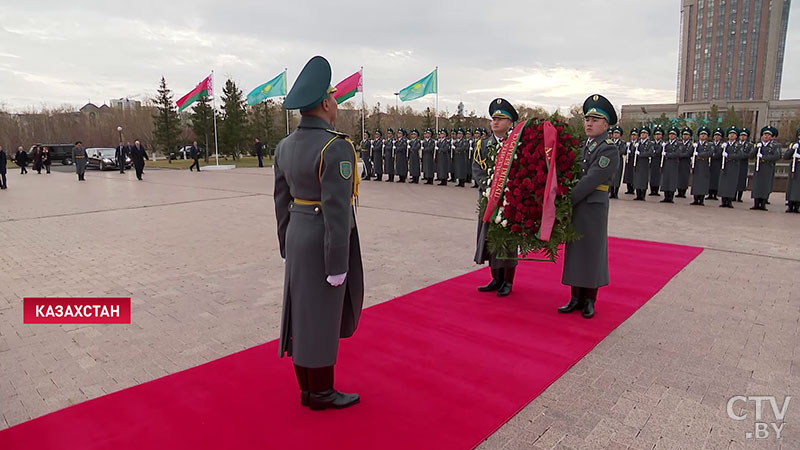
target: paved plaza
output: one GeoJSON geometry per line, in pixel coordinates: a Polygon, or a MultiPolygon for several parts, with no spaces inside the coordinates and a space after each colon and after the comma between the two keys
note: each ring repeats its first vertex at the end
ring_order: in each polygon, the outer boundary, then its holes
{"type": "MultiPolygon", "coordinates": [[[[151,380],[278,338],[284,267],[277,249],[271,168],[222,171],[147,170],[141,183],[131,170],[125,173],[88,171],[85,182],[77,182],[74,173],[59,171],[46,175],[9,173],[9,188],[0,195],[0,430],[62,408],[151,380]],[[132,297],[132,325],[22,325],[22,297],[111,296],[132,297]]],[[[611,202],[609,230],[613,236],[705,247],[705,251],[605,340],[479,447],[488,449],[800,449],[800,216],[784,214],[783,193],[773,194],[769,212],[750,212],[749,191],[733,210],[719,208],[710,200],[705,208],[689,206],[690,198],[669,206],[650,196],[645,203],[631,201],[632,195],[611,202]],[[725,411],[729,398],[739,395],[792,395],[781,440],[746,440],[755,423],[755,403],[737,403],[736,414],[750,413],[745,421],[733,421],[725,411]]],[[[357,214],[364,262],[367,307],[478,268],[473,262],[477,196],[476,189],[364,181],[357,214]]],[[[522,290],[516,290],[505,302],[537,301],[522,290]]],[[[637,283],[636,279],[616,278],[611,283],[637,283]]],[[[604,310],[602,288],[598,300],[598,315],[604,310]]]]}

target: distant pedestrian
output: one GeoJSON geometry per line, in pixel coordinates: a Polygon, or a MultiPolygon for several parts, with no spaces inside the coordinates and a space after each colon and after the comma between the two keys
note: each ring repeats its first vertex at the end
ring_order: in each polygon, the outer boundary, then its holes
{"type": "Polygon", "coordinates": [[[50,153],[50,149],[47,147],[42,147],[42,163],[45,169],[47,174],[50,174],[51,165],[51,161],[49,153],[50,153]]]}
{"type": "Polygon", "coordinates": [[[0,189],[7,189],[7,181],[6,177],[7,169],[7,158],[6,154],[1,145],[0,146],[0,189]]]}
{"type": "Polygon", "coordinates": [[[260,139],[256,137],[255,140],[254,149],[258,159],[258,167],[263,167],[263,145],[260,141],[260,139]]]}
{"type": "Polygon", "coordinates": [[[28,155],[24,150],[22,146],[19,146],[14,158],[14,162],[21,168],[21,174],[27,174],[28,155]]]}
{"type": "Polygon", "coordinates": [[[134,145],[131,151],[131,158],[133,162],[136,172],[137,179],[142,180],[143,171],[145,163],[144,161],[149,159],[148,155],[139,140],[135,140],[134,145]]]}
{"type": "Polygon", "coordinates": [[[77,141],[74,146],[72,150],[72,155],[75,166],[77,176],[79,181],[85,181],[85,174],[86,166],[88,155],[85,149],[82,144],[82,141],[77,141]]]}
{"type": "Polygon", "coordinates": [[[33,156],[33,170],[37,171],[37,174],[41,174],[42,164],[42,147],[37,145],[34,149],[33,156]]]}
{"type": "Polygon", "coordinates": [[[199,156],[200,152],[199,150],[197,141],[193,141],[193,143],[190,149],[190,156],[192,157],[193,161],[192,165],[190,165],[190,171],[192,171],[194,167],[196,167],[198,172],[200,171],[199,160],[199,156]]]}
{"type": "Polygon", "coordinates": [[[124,174],[124,171],[128,155],[130,151],[130,141],[124,147],[121,141],[120,144],[116,149],[115,154],[115,158],[117,162],[118,167],[121,174],[124,174]]]}

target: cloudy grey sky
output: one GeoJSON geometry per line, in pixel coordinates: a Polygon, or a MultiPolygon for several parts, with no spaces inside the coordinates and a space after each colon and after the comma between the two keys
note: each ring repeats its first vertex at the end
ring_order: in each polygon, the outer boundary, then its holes
{"type": "MultiPolygon", "coordinates": [[[[590,93],[603,92],[618,106],[628,103],[675,102],[680,0],[556,1],[530,0],[471,4],[461,1],[390,1],[376,2],[300,0],[287,1],[79,0],[44,0],[22,1],[4,0],[0,6],[0,103],[13,110],[70,104],[79,107],[90,100],[98,105],[118,97],[152,97],[162,73],[177,99],[214,69],[218,91],[229,76],[245,93],[288,68],[290,86],[306,61],[315,54],[327,56],[333,67],[333,84],[364,66],[366,102],[394,103],[394,93],[439,66],[440,108],[454,112],[459,101],[482,116],[492,97],[503,96],[514,102],[541,106],[550,109],[578,104],[590,93]]],[[[781,98],[800,98],[800,77],[794,68],[800,67],[800,13],[794,4],[789,23],[781,98]]],[[[408,103],[417,110],[433,105],[433,95],[408,103]]]]}

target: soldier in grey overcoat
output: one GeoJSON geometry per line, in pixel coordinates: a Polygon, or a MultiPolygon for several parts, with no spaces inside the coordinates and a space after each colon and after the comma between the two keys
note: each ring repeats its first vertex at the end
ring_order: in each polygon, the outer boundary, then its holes
{"type": "Polygon", "coordinates": [[[380,181],[382,180],[383,168],[383,159],[382,155],[383,151],[383,139],[381,129],[376,129],[374,133],[375,137],[371,144],[371,155],[372,165],[375,175],[375,180],[380,181]]]}
{"type": "Polygon", "coordinates": [[[754,201],[754,206],[749,209],[756,210],[767,211],[766,204],[772,191],[775,171],[775,164],[783,155],[779,144],[772,139],[778,137],[778,129],[771,126],[766,126],[761,129],[761,141],[757,143],[751,151],[749,157],[756,161],[752,181],[751,197],[754,201]]]}
{"type": "MultiPolygon", "coordinates": [[[[748,159],[744,159],[739,161],[739,169],[737,181],[737,195],[736,202],[743,202],[743,194],[747,187],[749,164],[748,159]]],[[[748,128],[742,128],[739,133],[739,143],[743,153],[747,155],[748,158],[754,147],[750,139],[750,132],[748,128]]]]}
{"type": "Polygon", "coordinates": [[[468,156],[470,144],[468,140],[464,136],[464,131],[460,128],[457,132],[457,137],[454,143],[454,153],[455,175],[458,187],[465,187],[465,183],[467,178],[468,164],[468,156]]]}
{"type": "Polygon", "coordinates": [[[800,128],[797,128],[796,135],[797,140],[793,143],[789,145],[786,151],[783,155],[783,158],[790,161],[789,166],[787,190],[786,191],[786,199],[788,203],[786,213],[796,213],[800,214],[800,128]]]}
{"type": "Polygon", "coordinates": [[[680,144],[677,140],[678,127],[671,127],[668,132],[668,141],[664,142],[659,142],[659,131],[662,127],[656,127],[654,134],[656,137],[656,144],[664,149],[659,163],[663,166],[662,168],[661,189],[665,197],[660,201],[663,203],[673,203],[675,193],[678,183],[679,159],[681,149],[680,144]]]}
{"type": "Polygon", "coordinates": [[[409,171],[411,178],[410,184],[418,184],[421,173],[420,161],[421,143],[419,137],[419,133],[417,129],[412,129],[410,133],[410,139],[408,142],[409,171]]]}
{"type": "Polygon", "coordinates": [[[357,152],[354,145],[347,136],[334,130],[331,125],[337,117],[337,102],[333,95],[336,89],[330,86],[331,68],[324,58],[318,56],[311,59],[302,70],[284,102],[285,109],[300,109],[301,118],[297,129],[277,145],[274,163],[275,182],[274,197],[280,252],[285,264],[284,293],[280,343],[280,355],[292,356],[301,393],[301,404],[314,410],[349,407],[359,401],[358,395],[342,393],[334,389],[334,371],[340,338],[352,336],[358,324],[363,302],[364,281],[358,234],[353,204],[358,194],[357,152]]]}
{"type": "Polygon", "coordinates": [[[625,143],[620,139],[623,132],[622,128],[616,125],[611,127],[609,133],[613,143],[617,146],[619,154],[619,162],[617,171],[614,174],[609,190],[609,198],[616,199],[618,198],[619,189],[621,184],[624,164],[624,156],[626,148],[625,143]]]}
{"type": "MultiPolygon", "coordinates": [[[[479,196],[483,196],[491,186],[491,178],[488,173],[489,153],[491,147],[496,147],[502,144],[518,119],[518,113],[511,103],[502,98],[497,98],[489,104],[489,113],[492,120],[492,136],[482,142],[478,152],[474,156],[472,164],[473,177],[479,184],[479,196]]],[[[488,238],[489,224],[482,221],[483,216],[479,210],[476,246],[474,261],[478,264],[489,263],[492,279],[487,285],[478,287],[478,292],[496,292],[497,297],[504,297],[511,294],[516,271],[518,255],[516,249],[504,255],[497,255],[488,250],[488,238]]]]}
{"type": "Polygon", "coordinates": [[[88,155],[81,141],[77,141],[74,146],[72,150],[72,159],[74,163],[77,176],[79,181],[85,181],[85,173],[88,155]]]}
{"type": "Polygon", "coordinates": [[[387,182],[393,182],[395,173],[394,155],[395,153],[395,140],[394,131],[392,128],[388,128],[386,137],[384,138],[383,145],[383,153],[384,171],[387,176],[387,182]]]}
{"type": "Polygon", "coordinates": [[[739,164],[742,159],[745,164],[749,156],[741,151],[740,145],[737,140],[739,131],[737,128],[732,126],[727,131],[728,140],[722,144],[722,153],[721,172],[719,186],[719,194],[722,198],[720,207],[733,208],[732,202],[736,199],[737,193],[737,186],[739,174],[739,164]]]}
{"type": "MultiPolygon", "coordinates": [[[[632,157],[633,161],[633,182],[636,193],[635,201],[645,201],[650,173],[650,158],[656,153],[656,146],[650,139],[650,128],[645,126],[640,129],[640,140],[635,143],[632,157]]],[[[660,145],[658,150],[661,150],[660,145]]]]}
{"type": "Polygon", "coordinates": [[[395,173],[398,177],[400,183],[405,183],[408,173],[408,146],[407,133],[404,128],[399,128],[396,137],[394,146],[395,150],[394,152],[395,156],[395,173]]]}
{"type": "Polygon", "coordinates": [[[698,141],[694,150],[693,157],[693,165],[691,193],[694,199],[690,205],[703,206],[704,202],[705,196],[709,194],[710,180],[710,162],[714,152],[714,147],[712,143],[708,141],[709,129],[703,125],[698,131],[698,141]]]}
{"type": "Polygon", "coordinates": [[[363,164],[363,170],[361,176],[362,180],[370,180],[373,175],[372,163],[371,158],[371,143],[370,134],[367,130],[362,135],[362,140],[360,145],[361,151],[361,160],[363,164]]]}
{"type": "Polygon", "coordinates": [[[681,132],[682,138],[680,145],[678,164],[677,191],[678,191],[677,198],[686,198],[686,192],[688,188],[691,171],[691,162],[695,147],[694,143],[692,140],[693,132],[692,128],[684,127],[681,132]]]}
{"type": "Polygon", "coordinates": [[[425,184],[432,185],[434,180],[436,170],[435,161],[435,156],[436,142],[433,136],[433,131],[431,128],[427,128],[424,133],[424,137],[421,143],[422,155],[422,163],[423,177],[426,181],[425,184]]]}
{"type": "Polygon", "coordinates": [[[439,129],[438,138],[435,145],[435,154],[437,171],[437,177],[440,182],[439,185],[447,185],[450,169],[450,158],[451,146],[450,141],[447,137],[447,129],[439,129]]]}
{"type": "MultiPolygon", "coordinates": [[[[655,137],[654,135],[650,143],[652,154],[649,158],[649,181],[650,191],[649,196],[660,196],[659,192],[661,183],[662,172],[661,165],[661,158],[663,151],[663,147],[660,145],[653,145],[655,137]]],[[[654,129],[652,133],[656,133],[654,129]]]]}
{"type": "Polygon", "coordinates": [[[722,154],[723,131],[719,126],[714,130],[712,146],[713,148],[713,154],[710,161],[710,175],[709,194],[705,199],[714,200],[718,199],[718,193],[720,177],[722,154]]]}
{"type": "Polygon", "coordinates": [[[625,194],[631,195],[634,194],[634,184],[633,186],[634,170],[633,166],[634,160],[633,156],[635,149],[635,145],[639,140],[639,128],[632,128],[629,141],[625,144],[625,165],[623,173],[623,181],[626,185],[626,190],[625,194]]]}
{"type": "Polygon", "coordinates": [[[608,126],[616,123],[617,117],[614,108],[606,98],[599,95],[592,95],[583,103],[584,129],[588,139],[584,145],[581,157],[582,176],[571,192],[571,197],[573,210],[572,223],[576,233],[580,235],[578,239],[567,243],[565,247],[562,283],[571,287],[571,294],[569,302],[557,310],[564,314],[580,308],[584,318],[594,317],[598,288],[609,284],[608,256],[608,218],[609,208],[608,185],[619,164],[617,148],[607,136],[608,126]]]}

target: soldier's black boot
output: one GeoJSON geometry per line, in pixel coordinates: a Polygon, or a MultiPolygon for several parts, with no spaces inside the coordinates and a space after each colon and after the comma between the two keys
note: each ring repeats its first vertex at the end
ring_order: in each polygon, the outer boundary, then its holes
{"type": "Polygon", "coordinates": [[[441,186],[447,186],[448,181],[446,180],[448,179],[442,179],[439,184],[441,186]]]}
{"type": "Polygon", "coordinates": [[[491,268],[492,279],[489,284],[477,288],[479,292],[488,292],[495,291],[499,289],[503,283],[504,274],[503,273],[503,268],[497,269],[491,268]]]}
{"type": "Polygon", "coordinates": [[[478,181],[473,181],[472,189],[473,188],[479,188],[479,186],[477,182],[478,181]]]}
{"type": "Polygon", "coordinates": [[[617,199],[618,197],[617,193],[618,189],[619,188],[611,187],[610,188],[610,193],[609,198],[613,199],[617,199]]]}
{"type": "Polygon", "coordinates": [[[689,204],[691,205],[702,205],[703,200],[704,196],[700,195],[694,195],[693,197],[694,199],[692,203],[689,204]]]}
{"type": "Polygon", "coordinates": [[[588,289],[590,288],[583,288],[584,298],[584,304],[582,310],[582,316],[587,319],[593,318],[595,312],[594,306],[598,290],[597,288],[588,289]]]}
{"type": "Polygon", "coordinates": [[[675,197],[680,198],[686,198],[685,193],[686,193],[686,189],[678,189],[678,195],[675,197]]]}
{"type": "Polygon", "coordinates": [[[659,196],[658,189],[659,186],[650,185],[650,191],[649,196],[659,196]]]}
{"type": "Polygon", "coordinates": [[[401,183],[405,183],[406,181],[406,177],[404,176],[400,176],[399,178],[399,182],[401,183]]]}
{"type": "Polygon", "coordinates": [[[582,309],[583,305],[582,292],[580,287],[571,286],[571,296],[569,302],[565,305],[557,309],[559,313],[569,313],[577,309],[582,309]]]}
{"type": "Polygon", "coordinates": [[[301,393],[300,397],[302,406],[309,406],[309,392],[308,369],[306,368],[295,364],[294,367],[296,376],[301,393]]]}
{"type": "Polygon", "coordinates": [[[663,203],[674,203],[673,198],[674,192],[669,192],[665,191],[664,194],[664,199],[659,202],[663,203]]]}
{"type": "Polygon", "coordinates": [[[751,208],[750,206],[750,210],[760,210],[760,200],[758,199],[754,199],[754,204],[751,208]]]}
{"type": "Polygon", "coordinates": [[[425,184],[428,185],[432,185],[433,183],[433,178],[428,178],[425,184]]]}
{"type": "Polygon", "coordinates": [[[742,199],[744,191],[738,191],[738,194],[736,198],[736,201],[741,203],[742,202],[744,201],[742,199]]]}
{"type": "Polygon", "coordinates": [[[312,410],[322,410],[330,408],[335,409],[342,409],[359,403],[360,399],[358,394],[350,394],[337,391],[333,388],[334,382],[334,366],[329,366],[320,368],[307,369],[309,386],[309,405],[312,410]]]}
{"type": "Polygon", "coordinates": [[[515,274],[516,267],[510,267],[503,270],[504,274],[503,281],[496,294],[499,297],[504,297],[509,295],[512,291],[512,287],[515,274]]]}
{"type": "Polygon", "coordinates": [[[626,184],[627,189],[625,193],[627,195],[634,195],[634,189],[632,184],[628,183],[629,184],[626,184]]]}
{"type": "Polygon", "coordinates": [[[457,186],[458,187],[465,187],[465,181],[463,179],[459,179],[457,186]]]}

